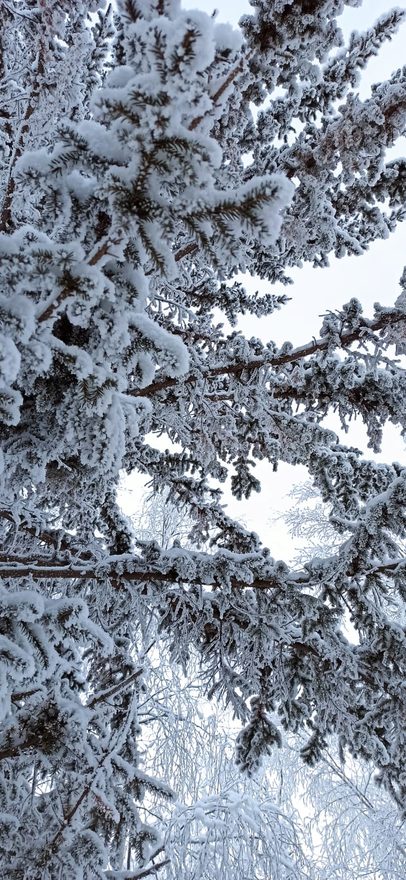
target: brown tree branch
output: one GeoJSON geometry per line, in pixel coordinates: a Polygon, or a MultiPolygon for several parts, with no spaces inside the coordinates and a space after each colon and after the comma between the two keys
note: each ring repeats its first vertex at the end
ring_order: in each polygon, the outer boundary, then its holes
{"type": "MultiPolygon", "coordinates": [[[[71,287],[64,287],[55,298],[42,312],[37,315],[37,319],[40,324],[52,316],[57,307],[67,298],[73,294],[71,287]]],[[[119,244],[119,240],[109,241],[107,238],[88,261],[88,266],[95,266],[102,258],[108,254],[110,246],[119,244]]]]}
{"type": "MultiPolygon", "coordinates": [[[[244,65],[242,57],[232,70],[231,70],[223,82],[213,94],[211,98],[214,107],[219,99],[236,78],[243,69],[244,65]]],[[[189,126],[189,130],[192,131],[196,128],[205,117],[204,114],[192,120],[189,126]]]]}
{"type": "MultiPolygon", "coordinates": [[[[174,568],[164,572],[152,569],[136,571],[125,571],[119,574],[114,566],[105,570],[84,567],[66,566],[59,564],[51,564],[47,561],[41,560],[27,560],[25,566],[21,564],[13,565],[2,565],[0,559],[0,578],[9,579],[19,579],[29,577],[35,580],[52,579],[79,579],[100,580],[106,578],[112,578],[115,582],[122,581],[138,583],[144,583],[150,581],[166,583],[187,583],[191,585],[218,586],[216,582],[205,584],[201,579],[182,578],[174,568]]],[[[234,589],[252,588],[257,589],[268,589],[276,585],[276,581],[258,579],[250,583],[239,581],[235,578],[231,578],[231,584],[234,589]]]]}
{"type": "Polygon", "coordinates": [[[8,180],[6,185],[0,217],[0,232],[8,232],[12,225],[12,203],[16,185],[15,180],[15,167],[18,161],[21,157],[24,151],[26,137],[29,132],[29,125],[30,119],[36,109],[39,96],[41,92],[42,80],[45,70],[45,53],[46,39],[43,33],[39,39],[38,52],[38,60],[31,91],[20,127],[18,138],[12,155],[8,172],[8,180]]]}
{"type": "Polygon", "coordinates": [[[107,699],[126,689],[129,685],[136,681],[143,673],[143,668],[141,668],[115,685],[103,691],[97,693],[88,701],[86,705],[88,708],[92,708],[100,702],[102,702],[107,699]]]}
{"type": "Polygon", "coordinates": [[[91,551],[85,550],[77,550],[70,542],[67,538],[62,537],[59,530],[52,531],[37,530],[35,526],[31,526],[24,520],[16,522],[15,518],[9,510],[5,509],[0,509],[0,518],[5,519],[17,528],[22,528],[28,534],[40,542],[57,549],[62,552],[68,552],[76,558],[85,561],[90,561],[94,556],[91,551]]]}
{"type": "Polygon", "coordinates": [[[24,752],[36,747],[38,744],[36,738],[31,738],[16,745],[5,748],[0,751],[0,762],[7,759],[17,757],[21,755],[24,752]]]}
{"type": "MultiPolygon", "coordinates": [[[[257,358],[250,361],[233,363],[202,370],[202,378],[209,379],[224,375],[239,375],[245,372],[251,372],[264,367],[276,367],[295,362],[310,356],[318,352],[327,350],[331,344],[331,340],[327,338],[315,340],[284,354],[267,357],[257,358]]],[[[357,341],[362,341],[363,337],[367,337],[368,332],[372,333],[406,320],[406,313],[393,310],[389,313],[384,313],[374,321],[365,322],[357,330],[339,335],[339,346],[344,348],[357,341]]],[[[149,397],[161,391],[175,387],[181,382],[188,384],[196,381],[195,376],[187,374],[183,377],[172,378],[168,377],[151,383],[143,388],[139,388],[128,392],[130,396],[149,397]]]]}
{"type": "MultiPolygon", "coordinates": [[[[120,558],[113,564],[98,568],[54,562],[47,559],[17,560],[14,564],[10,564],[10,557],[0,556],[0,577],[12,579],[31,577],[35,580],[50,579],[81,579],[100,580],[106,578],[112,578],[116,582],[122,581],[138,583],[144,583],[150,581],[166,583],[184,583],[195,586],[212,587],[217,587],[221,585],[215,577],[209,581],[205,580],[201,577],[190,578],[182,576],[174,567],[164,571],[155,568],[132,570],[120,572],[120,558]]],[[[261,578],[255,578],[251,582],[232,577],[230,581],[232,589],[240,590],[245,589],[266,590],[280,586],[280,580],[275,577],[261,578]]],[[[361,570],[355,573],[366,576],[374,574],[384,574],[393,572],[398,568],[404,567],[406,573],[406,556],[361,570]]],[[[290,582],[293,586],[304,586],[310,582],[310,575],[306,572],[293,572],[290,582]]]]}

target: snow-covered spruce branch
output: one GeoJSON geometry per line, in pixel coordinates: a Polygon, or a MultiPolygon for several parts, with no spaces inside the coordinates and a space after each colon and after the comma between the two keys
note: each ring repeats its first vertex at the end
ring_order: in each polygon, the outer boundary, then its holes
{"type": "MultiPolygon", "coordinates": [[[[39,84],[44,70],[44,66],[41,52],[39,52],[38,69],[31,97],[27,105],[24,121],[21,131],[20,141],[16,148],[10,171],[10,177],[3,204],[3,208],[0,219],[0,232],[7,231],[11,221],[11,208],[15,185],[13,173],[15,164],[22,155],[25,135],[29,129],[29,119],[35,108],[36,99],[39,93],[39,84]]],[[[73,294],[70,286],[61,289],[55,297],[37,316],[37,320],[41,323],[51,318],[67,298],[73,294]]],[[[235,67],[227,75],[224,80],[210,97],[214,107],[220,99],[244,68],[244,62],[242,58],[235,67]]],[[[88,266],[95,266],[108,255],[111,250],[120,246],[121,238],[114,237],[106,240],[98,247],[88,260],[88,266]]],[[[196,251],[199,247],[198,242],[192,242],[174,252],[174,261],[178,262],[196,251]]],[[[204,119],[204,116],[198,116],[193,119],[189,126],[189,130],[194,131],[204,119]]]]}
{"type": "Polygon", "coordinates": [[[171,863],[169,859],[165,859],[152,865],[148,868],[142,869],[135,871],[113,871],[107,870],[103,873],[107,880],[142,880],[146,878],[159,874],[157,873],[171,863]]]}
{"type": "MultiPolygon", "coordinates": [[[[211,95],[212,105],[213,103],[214,108],[219,100],[238,76],[244,69],[244,60],[243,58],[235,65],[234,69],[231,69],[222,82],[211,95]]],[[[190,131],[193,131],[203,120],[205,116],[199,116],[192,120],[189,126],[190,131]]]]}
{"type": "MultiPolygon", "coordinates": [[[[287,0],[258,0],[238,32],[197,10],[185,11],[177,0],[116,0],[114,10],[100,0],[5,0],[0,63],[0,181],[6,194],[0,243],[0,757],[0,874],[20,880],[28,874],[47,880],[104,880],[107,872],[142,876],[155,866],[163,880],[211,880],[219,872],[227,880],[262,874],[316,880],[329,870],[302,862],[303,852],[270,804],[253,797],[249,809],[220,797],[212,750],[222,751],[213,723],[199,767],[188,734],[205,726],[194,717],[201,701],[218,697],[229,705],[242,727],[237,740],[237,766],[250,774],[282,743],[284,730],[300,743],[302,760],[312,767],[337,736],[342,750],[370,763],[397,810],[406,804],[404,665],[405,486],[402,466],[368,459],[325,427],[324,416],[337,411],[343,426],[361,416],[375,451],[388,421],[405,429],[405,374],[395,356],[404,354],[405,274],[396,303],[383,304],[368,321],[357,298],[325,316],[319,337],[298,348],[245,338],[242,329],[228,333],[223,325],[242,328],[245,313],[267,321],[288,299],[272,292],[295,265],[327,266],[330,255],[363,254],[371,242],[387,237],[405,217],[406,163],[401,159],[385,162],[385,152],[405,131],[406,75],[400,68],[364,102],[355,94],[359,73],[404,19],[401,12],[390,13],[344,48],[337,19],[346,3],[334,0],[295,4],[287,0]],[[334,555],[299,561],[297,572],[273,560],[256,536],[226,513],[222,488],[227,479],[237,500],[260,489],[255,463],[304,465],[328,510],[337,538],[334,555]],[[139,539],[116,501],[120,480],[138,472],[192,520],[187,536],[161,537],[161,546],[139,539]],[[173,777],[187,790],[188,822],[176,820],[173,777]],[[268,281],[269,291],[256,296],[238,273],[268,281]],[[201,800],[199,772],[209,788],[201,800]]],[[[387,876],[403,876],[392,868],[384,855],[387,876]]]]}
{"type": "MultiPolygon", "coordinates": [[[[200,562],[203,571],[199,577],[182,573],[182,561],[179,569],[174,565],[165,570],[158,568],[142,566],[142,561],[128,555],[111,559],[100,560],[97,566],[81,564],[77,561],[61,562],[39,557],[32,559],[10,555],[0,554],[0,576],[11,580],[29,577],[34,580],[53,579],[82,579],[93,580],[113,579],[118,588],[120,581],[143,583],[153,582],[174,583],[186,583],[192,586],[221,587],[227,582],[232,590],[260,590],[281,589],[281,573],[280,562],[274,574],[244,579],[239,579],[236,575],[226,573],[224,566],[225,558],[206,557],[202,554],[197,554],[194,561],[192,552],[187,553],[187,563],[195,563],[198,570],[200,562]],[[210,570],[210,574],[204,572],[205,567],[210,570]],[[216,577],[216,562],[219,572],[216,577]]],[[[351,562],[351,577],[400,573],[406,566],[406,557],[401,557],[373,565],[357,565],[351,562]]],[[[283,579],[287,587],[311,586],[322,581],[313,582],[312,575],[305,571],[283,574],[283,579]]],[[[328,560],[329,568],[334,567],[331,556],[328,560]]],[[[250,558],[238,561],[249,565],[250,558]]]]}
{"type": "Polygon", "coordinates": [[[84,561],[88,561],[94,557],[94,553],[89,550],[76,547],[74,537],[69,535],[64,530],[60,531],[57,529],[45,530],[39,525],[34,525],[30,522],[26,520],[24,516],[19,513],[18,516],[7,509],[0,509],[0,519],[3,519],[13,525],[16,532],[21,529],[24,533],[37,540],[42,544],[54,547],[60,552],[66,552],[76,558],[84,561]]]}
{"type": "MultiPolygon", "coordinates": [[[[285,353],[273,355],[243,362],[232,363],[202,370],[202,377],[208,379],[224,375],[238,375],[268,367],[277,367],[296,362],[319,352],[325,351],[331,348],[331,340],[322,338],[314,340],[285,353]]],[[[357,341],[363,344],[368,342],[368,334],[377,332],[406,321],[406,313],[393,310],[385,312],[373,321],[363,321],[357,329],[353,331],[337,335],[336,347],[346,348],[357,341]]],[[[185,376],[180,379],[168,378],[154,381],[142,388],[128,392],[133,396],[142,396],[149,397],[161,391],[175,387],[180,382],[195,382],[195,376],[185,376]]]]}
{"type": "MultiPolygon", "coordinates": [[[[116,685],[101,691],[97,692],[90,698],[86,704],[86,708],[94,709],[98,704],[126,691],[131,688],[143,673],[143,668],[119,681],[116,685]]],[[[17,756],[38,746],[40,742],[40,737],[33,735],[25,740],[11,745],[0,750],[0,761],[17,756]]],[[[28,699],[32,696],[40,692],[41,688],[37,688],[30,691],[20,692],[14,692],[11,696],[12,702],[19,703],[28,699]]]]}
{"type": "MultiPolygon", "coordinates": [[[[86,705],[90,708],[94,707],[99,703],[125,690],[135,683],[138,678],[143,674],[143,668],[135,672],[131,675],[123,679],[117,684],[104,690],[96,692],[90,699],[86,705]]],[[[16,703],[20,702],[39,692],[40,688],[36,688],[29,691],[17,692],[13,692],[11,696],[11,700],[16,703]]]]}
{"type": "Polygon", "coordinates": [[[25,146],[25,141],[30,129],[30,121],[31,117],[35,111],[39,96],[43,87],[42,81],[45,70],[46,42],[47,39],[44,27],[40,34],[38,41],[37,56],[36,67],[32,74],[32,83],[23,117],[19,125],[19,129],[16,142],[14,142],[12,156],[8,168],[8,178],[5,190],[2,198],[2,202],[0,214],[0,232],[6,232],[12,230],[12,203],[16,185],[15,180],[15,172],[16,164],[23,154],[25,146]]]}
{"type": "MultiPolygon", "coordinates": [[[[72,295],[72,288],[66,287],[60,290],[52,301],[38,314],[37,319],[40,323],[44,322],[53,317],[59,308],[68,297],[72,295]]],[[[120,239],[116,238],[113,240],[106,239],[95,251],[87,261],[89,266],[95,266],[108,255],[110,250],[116,248],[121,244],[120,239]]],[[[189,256],[198,250],[199,246],[196,242],[191,242],[173,253],[175,262],[179,262],[187,256],[189,256]]]]}

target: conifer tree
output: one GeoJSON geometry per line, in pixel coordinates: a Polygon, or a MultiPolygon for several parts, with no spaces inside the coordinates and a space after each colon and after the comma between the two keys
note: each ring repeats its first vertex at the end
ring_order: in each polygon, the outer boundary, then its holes
{"type": "Polygon", "coordinates": [[[343,46],[338,21],[344,0],[255,0],[253,15],[242,17],[240,34],[200,12],[183,10],[177,0],[118,0],[116,12],[96,0],[75,3],[2,0],[1,71],[2,98],[0,247],[1,595],[0,865],[10,880],[144,877],[166,869],[158,823],[143,821],[142,798],[175,796],[166,782],[148,773],[148,753],[142,756],[139,711],[150,690],[144,635],[153,616],[175,662],[187,664],[190,651],[199,651],[205,693],[224,698],[241,721],[236,763],[250,774],[283,739],[283,730],[307,735],[301,757],[312,766],[334,736],[343,750],[374,762],[379,780],[402,811],[406,798],[404,658],[405,563],[398,544],[404,539],[406,470],[399,464],[382,465],[343,443],[321,421],[336,410],[344,427],[353,416],[364,420],[372,450],[378,451],[386,421],[406,430],[405,373],[395,356],[405,352],[406,277],[393,308],[379,306],[367,317],[355,297],[324,318],[319,337],[297,348],[245,338],[236,321],[247,312],[266,317],[286,301],[281,294],[252,295],[236,277],[240,271],[288,284],[288,268],[307,262],[324,267],[329,255],[362,254],[373,240],[387,236],[405,214],[405,161],[385,161],[385,153],[406,130],[406,71],[401,68],[362,102],[355,91],[358,73],[405,18],[400,10],[385,15],[371,31],[343,46]],[[261,488],[253,472],[256,460],[302,464],[330,509],[330,521],[343,540],[335,554],[294,569],[273,558],[258,538],[226,514],[221,486],[228,480],[237,499],[261,488]],[[116,501],[119,475],[143,473],[193,519],[193,549],[136,540],[116,501]],[[349,642],[343,624],[349,615],[359,641],[349,642]],[[218,310],[228,319],[231,330],[218,323],[218,310]]]}

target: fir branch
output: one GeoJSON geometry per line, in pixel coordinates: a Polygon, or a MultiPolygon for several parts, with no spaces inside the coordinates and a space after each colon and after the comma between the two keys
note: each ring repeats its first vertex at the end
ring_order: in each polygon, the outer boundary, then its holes
{"type": "MultiPolygon", "coordinates": [[[[207,579],[207,576],[195,577],[188,577],[180,574],[175,567],[165,571],[151,567],[134,570],[124,567],[129,562],[127,554],[122,558],[118,557],[113,564],[100,565],[96,568],[53,562],[48,559],[20,559],[10,562],[11,557],[0,553],[0,577],[10,579],[31,578],[36,581],[52,579],[77,580],[83,579],[101,581],[112,579],[115,585],[121,581],[139,583],[155,582],[160,583],[185,583],[191,586],[220,587],[223,570],[220,564],[219,578],[207,579]]],[[[400,557],[378,565],[364,567],[352,564],[350,572],[351,577],[396,574],[406,567],[406,557],[400,557]]],[[[232,590],[267,590],[280,587],[280,577],[274,577],[255,578],[251,581],[238,579],[232,575],[229,579],[232,590]]],[[[288,584],[302,587],[312,583],[310,574],[306,571],[300,572],[293,571],[287,579],[288,584]]]]}
{"type": "Polygon", "coordinates": [[[85,561],[90,561],[95,555],[90,551],[76,548],[71,541],[72,536],[68,536],[66,533],[61,535],[60,530],[48,531],[31,526],[23,519],[16,520],[9,510],[5,509],[0,509],[0,518],[5,519],[16,527],[16,529],[22,529],[29,535],[39,541],[55,548],[60,552],[65,552],[69,553],[76,558],[85,561]]]}
{"type": "MultiPolygon", "coordinates": [[[[229,73],[225,79],[211,97],[212,102],[214,107],[227,89],[244,69],[244,59],[242,58],[229,73]]],[[[195,130],[205,117],[203,116],[199,116],[192,120],[189,126],[189,130],[191,131],[195,130]]]]}
{"type": "Polygon", "coordinates": [[[142,668],[135,671],[132,675],[128,676],[118,683],[110,688],[96,693],[86,704],[88,708],[94,708],[98,703],[102,702],[115,695],[124,691],[142,675],[144,670],[142,668]]]}
{"type": "Polygon", "coordinates": [[[2,6],[12,15],[16,17],[20,17],[25,19],[32,23],[36,23],[36,19],[35,19],[26,13],[16,9],[10,2],[6,2],[6,0],[1,0],[2,6]]]}
{"type": "MultiPolygon", "coordinates": [[[[40,324],[52,317],[54,313],[65,300],[72,295],[72,287],[68,285],[61,289],[53,300],[45,306],[45,308],[37,314],[37,319],[40,324]]],[[[109,248],[113,245],[119,244],[118,240],[111,241],[107,238],[103,243],[99,245],[93,255],[88,258],[88,266],[96,266],[109,252],[109,248]]]]}
{"type": "MultiPolygon", "coordinates": [[[[308,343],[284,354],[263,358],[258,358],[251,361],[228,364],[201,371],[202,378],[209,379],[224,375],[234,375],[238,376],[242,373],[254,371],[266,367],[278,367],[288,363],[293,363],[317,353],[326,350],[331,347],[331,339],[321,338],[308,343]]],[[[354,331],[337,335],[337,340],[341,348],[345,348],[355,342],[367,340],[367,334],[382,330],[389,326],[393,326],[406,319],[405,313],[394,310],[388,313],[384,313],[374,321],[365,321],[354,331]]],[[[127,392],[132,396],[149,397],[161,391],[175,387],[181,383],[193,383],[197,378],[193,375],[187,375],[181,378],[167,378],[155,381],[144,387],[127,392]]]]}
{"type": "Polygon", "coordinates": [[[170,859],[166,859],[148,868],[141,868],[140,870],[132,871],[120,871],[108,870],[104,872],[106,880],[116,880],[119,875],[120,880],[140,880],[158,873],[159,870],[170,864],[170,859]]]}
{"type": "Polygon", "coordinates": [[[30,120],[36,109],[42,86],[42,80],[45,70],[46,44],[46,38],[45,33],[42,33],[38,45],[38,59],[31,90],[22,121],[19,128],[19,132],[10,163],[8,171],[8,178],[4,195],[3,202],[0,214],[0,232],[9,232],[12,227],[12,204],[15,191],[16,183],[14,171],[17,163],[24,151],[25,140],[30,130],[30,120]]]}

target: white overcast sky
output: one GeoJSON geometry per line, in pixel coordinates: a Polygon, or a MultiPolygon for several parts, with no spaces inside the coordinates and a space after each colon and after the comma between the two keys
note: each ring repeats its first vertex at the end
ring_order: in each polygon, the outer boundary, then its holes
{"type": "MultiPolygon", "coordinates": [[[[295,284],[283,289],[292,299],[283,309],[266,319],[244,318],[243,330],[246,336],[257,336],[266,341],[273,339],[279,344],[287,339],[297,346],[318,334],[321,322],[320,314],[337,308],[354,296],[360,300],[367,315],[371,313],[374,302],[391,306],[399,293],[399,280],[406,262],[406,222],[387,240],[374,242],[367,254],[360,257],[332,258],[328,269],[314,269],[310,266],[290,272],[295,284]]],[[[230,497],[229,512],[236,517],[243,518],[248,527],[258,532],[276,558],[287,558],[294,554],[296,545],[286,533],[286,528],[271,521],[276,513],[290,507],[291,503],[287,495],[293,484],[305,480],[307,475],[305,468],[280,465],[276,475],[268,464],[257,463],[256,474],[263,484],[260,495],[254,493],[249,500],[239,503],[230,497]]],[[[406,63],[406,24],[392,41],[384,46],[377,57],[373,59],[363,73],[358,91],[363,99],[368,96],[371,84],[385,79],[396,69],[406,63]]],[[[346,9],[339,22],[346,39],[353,30],[363,31],[373,24],[380,15],[394,6],[406,9],[406,0],[394,4],[384,0],[364,0],[362,7],[346,9]]],[[[217,4],[210,0],[184,1],[184,8],[198,8],[210,14],[217,10],[217,20],[230,22],[237,27],[240,15],[254,11],[247,0],[218,0],[217,4]]],[[[405,461],[405,445],[395,428],[390,427],[385,430],[385,440],[382,454],[377,457],[384,461],[405,461]]],[[[131,478],[121,496],[126,513],[131,514],[139,506],[140,482],[131,478]]],[[[367,454],[364,427],[355,425],[347,437],[347,442],[365,450],[367,454]]],[[[391,152],[391,157],[406,154],[406,140],[404,137],[391,152]]],[[[251,282],[253,289],[268,290],[270,286],[259,280],[251,282]]],[[[338,430],[338,423],[333,419],[328,425],[338,430]]]]}

